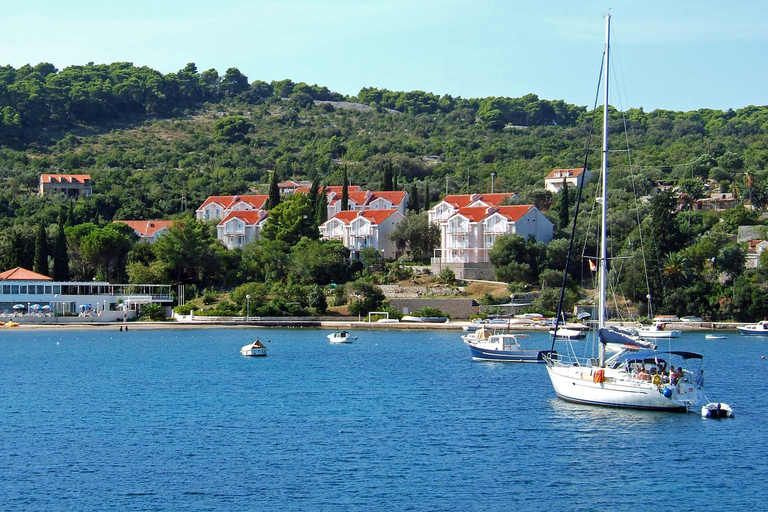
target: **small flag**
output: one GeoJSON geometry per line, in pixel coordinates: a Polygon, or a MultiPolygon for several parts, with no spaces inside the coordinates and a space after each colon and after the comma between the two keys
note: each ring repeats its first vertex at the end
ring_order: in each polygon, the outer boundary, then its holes
{"type": "Polygon", "coordinates": [[[589,266],[591,271],[594,272],[597,270],[597,267],[594,261],[592,260],[588,260],[589,266]]]}

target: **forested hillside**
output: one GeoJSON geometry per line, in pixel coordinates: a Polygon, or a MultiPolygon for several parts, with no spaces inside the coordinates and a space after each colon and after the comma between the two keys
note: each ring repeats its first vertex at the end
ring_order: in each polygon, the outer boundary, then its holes
{"type": "MultiPolygon", "coordinates": [[[[380,189],[386,168],[394,171],[398,188],[409,190],[432,204],[443,194],[491,191],[511,191],[548,213],[557,226],[564,223],[560,201],[544,190],[543,177],[552,169],[582,166],[592,108],[537,97],[464,99],[418,91],[400,92],[364,87],[356,97],[346,97],[320,86],[283,80],[269,83],[249,78],[233,67],[221,75],[214,69],[200,72],[193,63],[170,75],[125,63],[57,68],[49,64],[0,69],[0,229],[1,267],[32,261],[40,224],[53,240],[62,212],[71,228],[86,223],[100,229],[114,219],[178,218],[193,211],[210,195],[265,191],[272,170],[279,179],[319,179],[320,184],[341,185],[345,171],[353,184],[380,189]],[[56,198],[35,196],[40,172],[85,173],[92,175],[94,195],[69,205],[56,198]]],[[[702,110],[689,112],[631,110],[611,113],[613,148],[633,150],[612,154],[612,195],[621,206],[650,191],[653,180],[678,185],[692,201],[712,191],[731,192],[757,210],[768,204],[768,107],[750,107],[733,111],[702,110]]],[[[638,236],[628,220],[639,217],[666,236],[648,236],[658,245],[650,251],[657,260],[653,267],[663,270],[665,258],[682,257],[692,265],[671,277],[701,284],[706,255],[712,267],[739,223],[757,224],[757,213],[743,207],[724,216],[680,210],[675,201],[665,205],[641,205],[640,214],[625,211],[614,237],[623,246],[638,236]],[[695,256],[682,254],[707,236],[718,236],[713,249],[695,256]],[[715,234],[709,233],[721,218],[725,221],[715,234]]],[[[730,263],[724,268],[710,268],[712,287],[729,287],[744,274],[730,263]]],[[[712,316],[726,289],[690,292],[708,301],[698,309],[712,316]]],[[[225,282],[234,285],[252,278],[236,260],[225,282]]],[[[683,289],[658,269],[655,285],[659,291],[683,289]]],[[[627,296],[641,300],[645,293],[625,291],[627,296]]],[[[78,236],[67,234],[70,253],[78,236]]],[[[598,168],[597,152],[589,160],[590,167],[598,168]]],[[[222,284],[207,276],[201,285],[222,284]]],[[[151,267],[152,257],[136,258],[151,267]]],[[[109,269],[99,275],[112,278],[109,269]]]]}

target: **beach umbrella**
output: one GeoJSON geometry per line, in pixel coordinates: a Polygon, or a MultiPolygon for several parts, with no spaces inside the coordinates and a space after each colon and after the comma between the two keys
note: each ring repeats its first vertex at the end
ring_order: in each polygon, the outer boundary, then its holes
{"type": "Polygon", "coordinates": [[[49,305],[43,305],[41,308],[41,309],[46,310],[50,310],[51,308],[51,306],[49,305]]]}
{"type": "Polygon", "coordinates": [[[30,310],[34,311],[38,311],[36,310],[40,309],[40,305],[38,304],[33,304],[30,306],[30,310]]]}
{"type": "Polygon", "coordinates": [[[25,309],[26,307],[25,305],[21,304],[17,304],[13,306],[13,309],[16,310],[21,309],[25,309]]]}
{"type": "Polygon", "coordinates": [[[88,310],[92,309],[92,305],[90,304],[81,304],[80,307],[82,309],[88,309],[88,310]]]}

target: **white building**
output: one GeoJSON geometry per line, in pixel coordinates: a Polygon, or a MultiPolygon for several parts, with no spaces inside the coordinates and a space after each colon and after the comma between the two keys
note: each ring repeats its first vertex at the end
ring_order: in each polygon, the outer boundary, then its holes
{"type": "Polygon", "coordinates": [[[585,179],[588,180],[590,176],[589,171],[583,168],[573,168],[571,169],[556,169],[550,172],[545,178],[545,189],[550,192],[557,193],[562,189],[564,180],[566,184],[579,187],[581,182],[585,179]]]}
{"type": "Polygon", "coordinates": [[[525,238],[534,237],[538,242],[548,243],[553,237],[554,225],[533,205],[515,205],[510,206],[470,207],[459,208],[453,215],[439,222],[441,230],[441,244],[432,261],[433,272],[438,272],[445,267],[451,268],[458,278],[492,279],[494,271],[489,259],[489,253],[498,237],[509,234],[517,234],[525,238]]]}
{"type": "Polygon", "coordinates": [[[89,196],[92,194],[91,175],[69,174],[70,175],[51,174],[41,174],[39,181],[39,195],[44,196],[44,195],[55,194],[62,195],[69,198],[76,198],[81,196],[89,196]]]}
{"type": "Polygon", "coordinates": [[[268,195],[236,195],[232,196],[210,196],[206,200],[196,211],[196,219],[201,220],[217,220],[225,218],[228,214],[234,211],[249,211],[263,209],[268,201],[268,195]]]}
{"type": "MultiPolygon", "coordinates": [[[[405,215],[407,207],[408,193],[404,191],[368,191],[356,190],[358,191],[348,191],[348,211],[379,210],[387,210],[394,209],[405,215]]],[[[334,191],[329,191],[328,196],[328,219],[341,212],[341,200],[342,194],[334,191]]]]}
{"type": "Polygon", "coordinates": [[[165,234],[168,234],[168,229],[174,222],[170,220],[115,220],[114,223],[123,223],[128,225],[131,227],[142,242],[153,243],[165,234]]]}
{"type": "Polygon", "coordinates": [[[517,199],[517,195],[513,193],[494,193],[492,194],[471,194],[451,195],[447,196],[428,211],[429,218],[429,222],[438,224],[444,221],[456,213],[460,208],[471,207],[483,207],[500,206],[503,201],[510,199],[517,199]]]}
{"type": "Polygon", "coordinates": [[[172,305],[171,285],[116,284],[95,281],[83,282],[58,282],[46,276],[18,267],[13,269],[0,273],[0,320],[5,321],[12,319],[21,323],[62,321],[73,319],[79,321],[113,321],[122,319],[124,314],[129,318],[133,318],[141,304],[156,303],[166,306],[172,305]]]}
{"type": "Polygon", "coordinates": [[[230,212],[217,226],[217,238],[222,241],[227,248],[231,250],[237,247],[242,248],[247,244],[256,240],[260,239],[260,233],[268,216],[268,212],[265,210],[235,211],[230,212]]]}
{"type": "Polygon", "coordinates": [[[389,236],[400,222],[404,219],[404,215],[397,209],[387,209],[385,210],[375,210],[345,211],[339,212],[319,227],[322,238],[327,240],[334,239],[341,240],[343,245],[349,249],[353,258],[357,258],[361,250],[370,246],[375,248],[385,258],[392,259],[396,257],[396,248],[394,242],[389,240],[389,236]]]}

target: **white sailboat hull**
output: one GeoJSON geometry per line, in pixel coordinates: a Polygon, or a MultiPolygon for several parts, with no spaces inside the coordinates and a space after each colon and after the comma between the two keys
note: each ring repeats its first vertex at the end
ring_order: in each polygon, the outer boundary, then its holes
{"type": "Polygon", "coordinates": [[[604,373],[604,382],[595,382],[595,374],[598,368],[556,365],[548,365],[547,369],[554,389],[558,397],[571,402],[612,407],[666,411],[686,411],[701,401],[697,388],[690,383],[681,383],[676,386],[654,384],[649,381],[642,381],[634,379],[624,371],[607,368],[600,368],[604,373]],[[668,389],[671,397],[666,397],[663,392],[668,389]]]}

